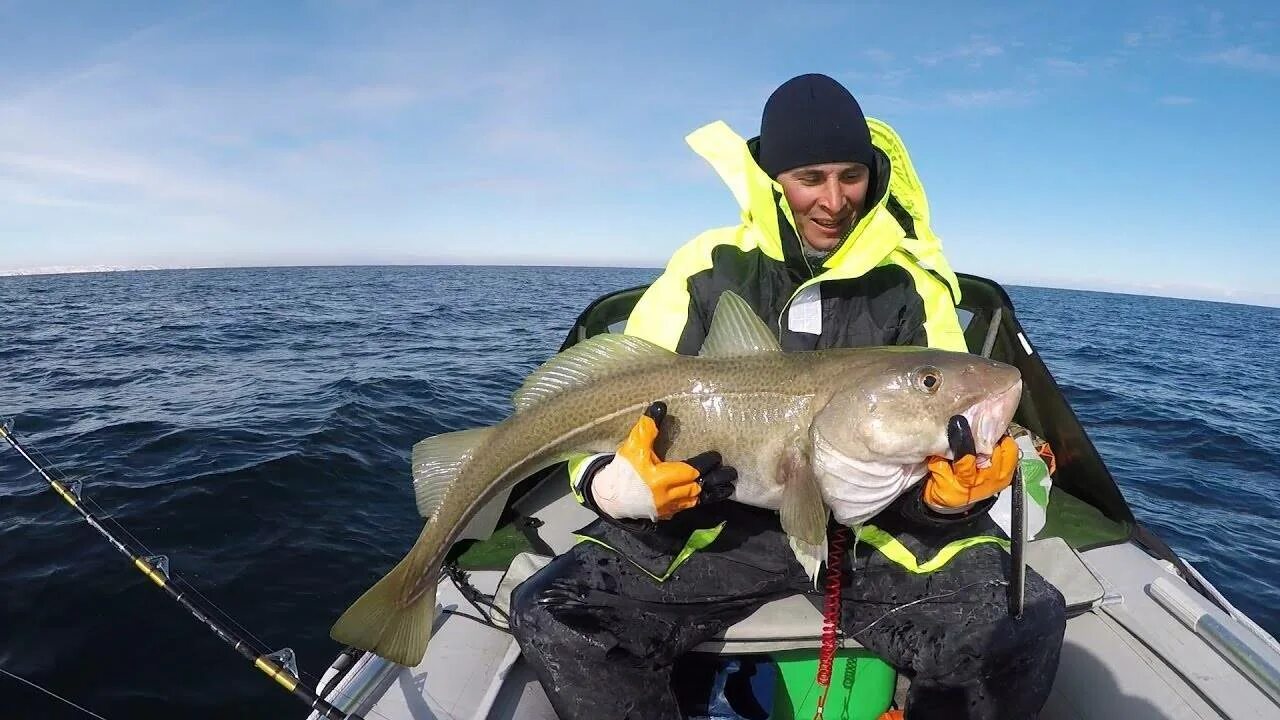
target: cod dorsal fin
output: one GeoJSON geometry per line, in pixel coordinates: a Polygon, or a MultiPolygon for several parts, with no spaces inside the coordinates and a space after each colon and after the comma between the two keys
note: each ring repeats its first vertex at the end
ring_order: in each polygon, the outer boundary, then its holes
{"type": "Polygon", "coordinates": [[[705,357],[730,357],[780,351],[779,343],[771,331],[742,298],[731,291],[725,291],[719,296],[709,331],[699,354],[705,357]]]}
{"type": "Polygon", "coordinates": [[[517,413],[569,388],[582,386],[603,377],[637,368],[674,354],[664,348],[634,336],[614,334],[602,334],[581,342],[553,357],[531,374],[512,397],[517,413]]]}

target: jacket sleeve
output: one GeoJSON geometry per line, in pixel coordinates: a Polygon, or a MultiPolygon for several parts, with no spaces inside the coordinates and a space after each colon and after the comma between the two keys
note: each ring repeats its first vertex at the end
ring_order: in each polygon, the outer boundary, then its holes
{"type": "Polygon", "coordinates": [[[571,491],[578,502],[591,508],[596,509],[589,493],[591,480],[595,473],[612,459],[613,453],[577,453],[568,458],[567,471],[571,491]]]}
{"type": "Polygon", "coordinates": [[[668,270],[655,281],[632,310],[625,329],[625,334],[642,338],[674,352],[685,354],[696,354],[705,340],[706,330],[702,316],[689,289],[689,279],[678,272],[674,273],[668,270]]]}
{"type": "Polygon", "coordinates": [[[633,309],[626,325],[625,334],[643,338],[669,350],[683,354],[696,354],[704,341],[707,329],[705,316],[698,304],[698,298],[691,292],[690,279],[694,275],[712,266],[710,250],[716,244],[715,231],[709,231],[691,241],[677,250],[658,279],[647,290],[633,309]]]}

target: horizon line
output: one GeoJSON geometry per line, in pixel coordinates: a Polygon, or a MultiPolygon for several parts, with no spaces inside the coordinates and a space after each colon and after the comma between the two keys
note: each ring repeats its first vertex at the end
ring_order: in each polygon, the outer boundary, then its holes
{"type": "MultiPolygon", "coordinates": [[[[592,264],[548,262],[482,262],[450,259],[441,261],[359,262],[253,264],[161,266],[153,265],[137,265],[48,266],[0,270],[0,278],[15,277],[45,277],[69,275],[83,275],[125,272],[171,272],[213,270],[294,269],[323,268],[458,267],[476,267],[618,269],[660,271],[664,265],[592,264]]],[[[1136,288],[1117,288],[1081,287],[1068,280],[1066,285],[1046,284],[1050,282],[1065,282],[1039,279],[1021,279],[1004,282],[971,273],[959,273],[987,279],[1003,287],[1023,287],[1139,297],[1152,297],[1253,307],[1280,308],[1280,294],[1253,298],[1189,296],[1185,294],[1160,293],[1151,291],[1141,292],[1136,288]]]]}

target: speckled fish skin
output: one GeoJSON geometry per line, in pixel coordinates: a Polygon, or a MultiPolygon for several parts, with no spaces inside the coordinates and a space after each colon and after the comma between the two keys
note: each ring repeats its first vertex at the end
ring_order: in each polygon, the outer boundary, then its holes
{"type": "Polygon", "coordinates": [[[905,347],[840,349],[793,353],[774,352],[728,358],[700,358],[671,354],[580,387],[569,388],[501,422],[461,470],[450,490],[401,564],[407,580],[399,599],[407,607],[433,588],[442,560],[469,521],[486,503],[557,456],[570,451],[613,451],[643,410],[655,400],[666,401],[669,411],[659,454],[676,460],[715,448],[739,473],[734,499],[750,504],[777,509],[782,487],[776,471],[788,452],[807,458],[811,428],[817,420],[827,438],[846,437],[845,453],[868,460],[887,437],[896,453],[909,446],[917,458],[947,454],[945,422],[993,396],[1007,394],[1021,380],[1015,368],[969,354],[905,347]],[[936,369],[941,377],[941,389],[930,394],[919,385],[921,369],[936,369]],[[840,399],[841,413],[822,413],[834,397],[840,399]]]}
{"type": "Polygon", "coordinates": [[[432,627],[436,586],[444,556],[479,512],[513,484],[571,452],[613,450],[649,403],[665,400],[669,412],[660,453],[675,460],[713,449],[740,472],[733,498],[745,503],[778,510],[797,558],[815,578],[825,543],[827,505],[833,491],[856,487],[851,472],[866,474],[869,464],[907,476],[900,463],[919,467],[925,456],[947,454],[946,424],[957,413],[969,417],[979,449],[994,443],[993,433],[1011,418],[1022,388],[1017,369],[971,355],[918,348],[867,348],[782,354],[769,332],[740,298],[721,299],[700,358],[676,355],[635,337],[605,335],[577,344],[532,373],[514,399],[518,412],[493,428],[451,433],[422,441],[413,450],[419,510],[430,516],[410,553],[345,611],[330,631],[334,639],[407,665],[416,665],[425,654],[432,627]],[[833,460],[855,470],[832,473],[833,460]]]}

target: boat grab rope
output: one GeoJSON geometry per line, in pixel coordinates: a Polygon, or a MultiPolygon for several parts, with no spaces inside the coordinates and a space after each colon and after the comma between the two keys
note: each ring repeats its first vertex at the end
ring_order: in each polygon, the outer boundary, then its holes
{"type": "MultiPolygon", "coordinates": [[[[135,552],[115,533],[106,527],[99,516],[82,497],[81,482],[62,476],[49,463],[38,460],[15,436],[10,423],[0,423],[0,437],[28,462],[53,490],[111,545],[128,558],[133,566],[186,611],[253,664],[257,669],[328,720],[364,720],[359,715],[342,711],[325,700],[301,680],[293,651],[289,647],[273,653],[263,653],[261,641],[255,644],[210,615],[208,599],[199,603],[191,597],[204,598],[188,584],[170,573],[168,557],[154,554],[122,527],[120,531],[144,552],[135,552]]],[[[227,615],[214,607],[219,614],[227,615]]]]}

